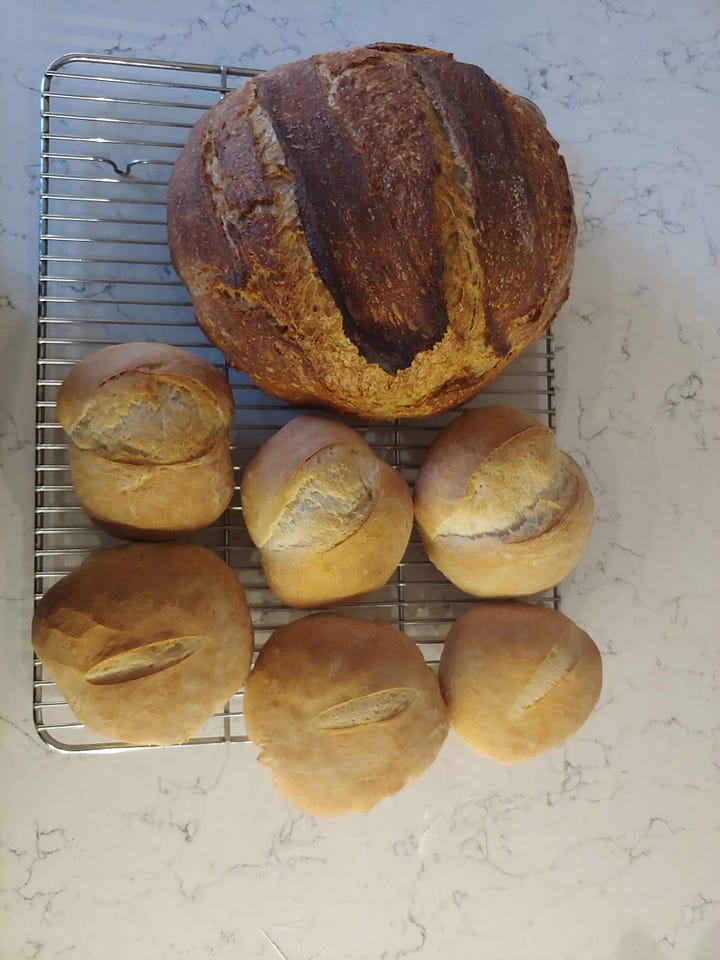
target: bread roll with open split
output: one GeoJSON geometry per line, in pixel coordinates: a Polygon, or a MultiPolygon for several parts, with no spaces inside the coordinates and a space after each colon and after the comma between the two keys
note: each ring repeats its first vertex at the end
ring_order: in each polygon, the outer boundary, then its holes
{"type": "Polygon", "coordinates": [[[412,497],[405,480],[388,464],[376,456],[357,432],[345,425],[326,418],[301,415],[288,423],[261,447],[244,471],[241,484],[241,498],[245,522],[251,538],[259,550],[262,565],[272,592],[288,606],[310,609],[344,603],[382,587],[391,576],[405,552],[412,526],[412,497]]]}
{"type": "Polygon", "coordinates": [[[31,643],[79,721],[96,733],[111,740],[137,744],[172,744],[187,741],[243,684],[249,671],[253,647],[253,631],[243,588],[232,570],[209,550],[193,544],[134,544],[92,554],[77,568],[48,590],[38,605],[33,619],[31,643]]]}
{"type": "Polygon", "coordinates": [[[96,524],[114,534],[128,539],[163,540],[184,536],[210,525],[226,508],[235,492],[228,431],[235,411],[232,394],[224,377],[210,364],[177,347],[152,343],[128,343],[102,348],[75,365],[63,383],[58,394],[57,415],[70,441],[69,457],[72,479],[81,505],[96,524]]]}
{"type": "Polygon", "coordinates": [[[328,612],[304,617],[276,630],[261,650],[245,689],[244,712],[248,735],[260,750],[259,760],[270,770],[275,786],[292,804],[315,816],[336,816],[351,812],[363,813],[422,773],[433,762],[446,737],[449,724],[434,672],[427,666],[414,641],[382,619],[368,622],[328,612]]]}
{"type": "Polygon", "coordinates": [[[448,707],[450,724],[463,740],[479,753],[501,763],[512,764],[532,757],[561,743],[578,730],[591,713],[598,699],[602,683],[602,665],[599,651],[589,636],[570,619],[555,609],[518,601],[484,602],[460,617],[451,628],[442,651],[439,669],[440,688],[448,707]]]}
{"type": "Polygon", "coordinates": [[[591,531],[594,505],[591,491],[582,470],[569,455],[556,448],[553,432],[528,412],[505,406],[491,406],[467,411],[443,429],[426,454],[417,476],[414,491],[415,515],[427,555],[436,567],[457,587],[480,598],[529,596],[554,586],[568,574],[580,560],[591,531]]]}

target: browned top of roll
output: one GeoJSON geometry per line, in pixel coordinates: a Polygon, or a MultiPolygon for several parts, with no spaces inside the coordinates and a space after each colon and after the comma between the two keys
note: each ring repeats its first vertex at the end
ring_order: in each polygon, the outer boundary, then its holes
{"type": "Polygon", "coordinates": [[[250,668],[253,646],[253,629],[243,587],[229,566],[207,549],[196,544],[134,544],[91,554],[82,564],[50,588],[37,606],[32,625],[32,645],[80,722],[105,737],[123,742],[169,744],[185,741],[243,684],[250,668]]]}
{"type": "Polygon", "coordinates": [[[365,812],[385,797],[394,793],[432,764],[445,739],[449,725],[437,678],[412,640],[385,620],[364,621],[331,613],[309,615],[277,629],[261,650],[245,689],[244,712],[248,734],[260,751],[260,761],[267,766],[279,791],[302,810],[317,816],[336,816],[350,812],[365,812]]]}
{"type": "Polygon", "coordinates": [[[444,646],[439,667],[440,686],[449,710],[451,726],[468,744],[482,754],[502,763],[516,763],[534,756],[563,742],[585,722],[597,702],[602,687],[602,664],[600,652],[588,634],[558,610],[524,602],[487,602],[470,609],[452,625],[444,646]]]}

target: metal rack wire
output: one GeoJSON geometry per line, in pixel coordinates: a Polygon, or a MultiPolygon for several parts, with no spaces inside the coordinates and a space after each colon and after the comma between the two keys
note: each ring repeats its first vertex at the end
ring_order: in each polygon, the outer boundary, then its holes
{"type": "MultiPolygon", "coordinates": [[[[236,482],[254,450],[298,411],[258,391],[244,374],[228,368],[221,353],[208,342],[195,323],[188,294],[171,267],[165,230],[165,190],[171,167],[196,119],[224,94],[258,71],[241,68],[70,54],[49,66],[42,86],[40,255],[39,260],[35,516],[35,600],[95,549],[118,543],[92,526],[77,503],[70,478],[66,442],[54,412],[57,389],[73,364],[102,345],[131,340],[163,341],[188,349],[224,370],[237,403],[232,438],[236,482]]],[[[428,662],[436,664],[449,624],[475,601],[453,588],[428,562],[415,532],[391,583],[365,601],[342,609],[350,615],[389,619],[415,639],[428,662]]],[[[194,540],[212,549],[236,570],[247,592],[255,629],[257,651],[276,627],[303,614],[283,607],[270,593],[244,526],[237,496],[223,518],[194,540]]],[[[553,335],[549,333],[523,355],[471,406],[502,402],[528,409],[554,429],[553,335]]],[[[34,713],[37,732],[47,744],[62,751],[91,752],[136,749],[102,740],[78,723],[39,660],[34,661],[34,713]]],[[[454,413],[425,421],[354,425],[378,454],[397,467],[411,484],[426,447],[454,413]]],[[[188,743],[246,742],[240,691],[188,743]]],[[[539,601],[559,607],[557,588],[539,601]]]]}

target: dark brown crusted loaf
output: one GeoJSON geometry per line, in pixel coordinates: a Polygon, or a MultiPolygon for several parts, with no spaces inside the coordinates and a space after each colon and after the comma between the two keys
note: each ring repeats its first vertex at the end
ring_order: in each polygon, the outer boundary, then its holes
{"type": "Polygon", "coordinates": [[[534,106],[495,83],[478,67],[455,61],[450,54],[407,45],[380,44],[317,56],[273,69],[248,81],[200,118],[174,168],[168,195],[168,231],[173,264],[193,297],[198,323],[235,366],[245,370],[263,391],[292,401],[374,419],[428,415],[462,404],[543,332],[567,297],[576,235],[572,194],[564,161],[534,106]]]}

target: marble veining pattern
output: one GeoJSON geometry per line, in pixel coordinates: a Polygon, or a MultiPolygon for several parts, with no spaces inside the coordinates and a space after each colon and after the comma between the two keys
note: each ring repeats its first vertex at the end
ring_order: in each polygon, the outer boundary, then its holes
{"type": "Polygon", "coordinates": [[[2,517],[0,719],[0,960],[159,958],[286,960],[718,960],[720,956],[720,442],[720,273],[720,13],[715,3],[660,0],[550,0],[543,4],[427,0],[365,3],[299,1],[156,3],[75,0],[70,5],[31,0],[7,10],[0,38],[0,86],[5,120],[0,165],[0,508],[2,517]],[[576,197],[579,239],[571,296],[556,323],[559,441],[586,469],[597,503],[597,521],[585,559],[564,586],[565,608],[594,638],[604,654],[605,680],[600,705],[584,729],[563,747],[519,767],[505,769],[478,758],[452,735],[430,772],[364,817],[320,822],[292,810],[273,790],[251,747],[219,747],[76,757],[48,752],[32,730],[28,628],[32,607],[32,473],[38,193],[39,83],[46,64],[63,53],[77,51],[265,67],[317,51],[377,40],[404,40],[448,49],[539,104],[566,157],[576,197]]]}

